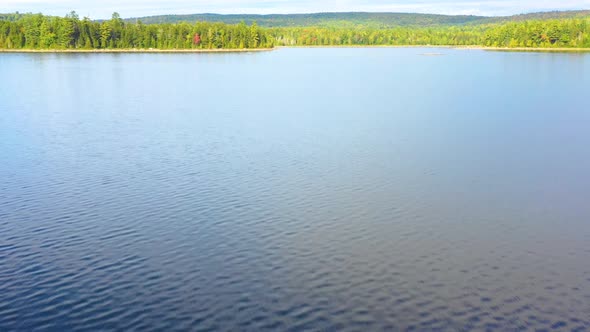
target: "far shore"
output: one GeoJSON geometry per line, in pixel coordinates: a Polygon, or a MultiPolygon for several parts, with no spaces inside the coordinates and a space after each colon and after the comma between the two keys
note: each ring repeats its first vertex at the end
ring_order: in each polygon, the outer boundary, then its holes
{"type": "Polygon", "coordinates": [[[277,46],[273,48],[228,49],[131,49],[0,49],[0,53],[237,53],[260,52],[265,52],[283,48],[438,48],[468,50],[477,50],[511,52],[590,52],[590,48],[544,48],[540,47],[534,48],[530,47],[516,47],[512,48],[506,47],[494,47],[471,45],[472,46],[452,45],[306,45],[302,46],[277,46]]]}
{"type": "Polygon", "coordinates": [[[590,48],[566,48],[562,47],[558,48],[540,47],[516,47],[512,48],[506,47],[495,47],[472,45],[322,45],[306,45],[302,46],[276,46],[275,49],[286,48],[433,48],[471,50],[501,51],[516,52],[590,52],[590,48]]]}
{"type": "Polygon", "coordinates": [[[274,50],[271,48],[249,48],[244,49],[0,49],[0,53],[233,53],[256,52],[261,52],[274,50]]]}
{"type": "Polygon", "coordinates": [[[562,47],[550,48],[549,47],[545,48],[540,47],[536,48],[528,47],[515,47],[511,48],[507,47],[496,47],[474,46],[456,46],[452,48],[461,49],[466,49],[483,50],[494,51],[517,52],[590,52],[590,48],[566,48],[562,47]]]}

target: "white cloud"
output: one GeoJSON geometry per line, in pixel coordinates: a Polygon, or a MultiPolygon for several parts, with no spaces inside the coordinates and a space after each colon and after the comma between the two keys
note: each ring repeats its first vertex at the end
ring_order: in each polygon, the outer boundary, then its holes
{"type": "Polygon", "coordinates": [[[102,0],[0,0],[0,12],[39,12],[55,15],[63,15],[72,10],[76,10],[81,16],[89,16],[93,18],[108,18],[113,11],[117,11],[124,17],[176,13],[180,14],[212,12],[217,13],[258,13],[262,14],[277,13],[301,13],[335,11],[378,11],[456,14],[493,15],[506,15],[537,11],[580,9],[590,9],[590,0],[523,0],[519,1],[501,0],[363,0],[217,0],[102,0]]]}

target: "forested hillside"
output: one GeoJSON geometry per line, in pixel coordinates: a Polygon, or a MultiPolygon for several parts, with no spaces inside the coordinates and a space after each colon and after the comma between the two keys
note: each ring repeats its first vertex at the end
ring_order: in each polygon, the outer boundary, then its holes
{"type": "Polygon", "coordinates": [[[497,23],[518,22],[536,20],[552,20],[561,19],[582,18],[586,18],[590,17],[590,10],[580,10],[576,11],[559,11],[541,12],[524,14],[508,16],[488,17],[483,18],[474,22],[475,24],[497,23]]]}
{"type": "Polygon", "coordinates": [[[400,13],[375,13],[352,12],[348,13],[325,13],[303,14],[289,14],[253,15],[249,14],[235,15],[207,14],[175,15],[164,15],[127,19],[128,22],[140,21],[147,24],[208,21],[235,24],[242,22],[250,24],[254,22],[264,27],[307,27],[311,26],[328,27],[360,27],[383,28],[401,26],[423,26],[456,25],[479,21],[486,18],[479,16],[458,15],[454,16],[430,14],[400,13]]]}
{"type": "Polygon", "coordinates": [[[355,12],[327,13],[301,14],[289,14],[253,15],[249,14],[233,15],[208,14],[172,15],[163,15],[125,19],[131,23],[139,21],[145,24],[151,24],[206,21],[233,24],[244,22],[248,24],[255,22],[264,27],[352,27],[377,28],[453,26],[471,24],[483,24],[513,22],[529,20],[545,20],[590,17],[590,10],[584,11],[560,11],[533,13],[509,16],[490,17],[462,15],[444,15],[409,13],[377,13],[355,12]]]}
{"type": "Polygon", "coordinates": [[[267,28],[243,22],[236,24],[214,22],[145,24],[140,21],[132,23],[126,22],[115,13],[111,19],[99,22],[85,18],[81,19],[73,12],[63,18],[35,14],[6,16],[4,20],[0,20],[0,49],[140,49],[219,49],[268,48],[276,46],[389,45],[430,45],[550,48],[561,47],[590,48],[590,18],[582,15],[572,18],[522,20],[496,23],[445,25],[420,27],[416,26],[403,26],[384,28],[351,26],[279,27],[267,28]]]}

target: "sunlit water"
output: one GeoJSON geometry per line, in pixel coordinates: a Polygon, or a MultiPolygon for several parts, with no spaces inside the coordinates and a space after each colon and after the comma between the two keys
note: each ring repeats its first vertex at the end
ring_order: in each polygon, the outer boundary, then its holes
{"type": "Polygon", "coordinates": [[[485,330],[590,330],[590,54],[509,53],[445,49],[358,49],[280,49],[272,52],[232,54],[0,54],[0,331],[193,330],[256,331],[265,330],[485,330]]]}

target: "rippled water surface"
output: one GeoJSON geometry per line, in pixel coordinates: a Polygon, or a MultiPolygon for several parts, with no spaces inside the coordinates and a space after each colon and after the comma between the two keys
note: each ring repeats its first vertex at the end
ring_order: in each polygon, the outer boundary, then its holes
{"type": "Polygon", "coordinates": [[[0,54],[0,331],[193,330],[255,331],[300,330],[345,331],[394,330],[590,330],[590,54],[503,53],[468,50],[403,49],[280,49],[272,52],[236,54],[0,54]]]}

